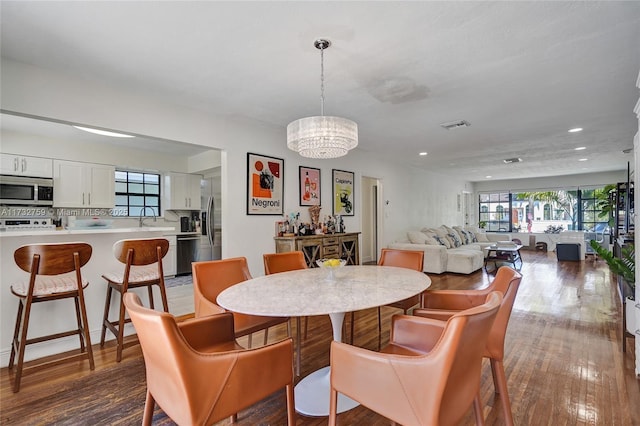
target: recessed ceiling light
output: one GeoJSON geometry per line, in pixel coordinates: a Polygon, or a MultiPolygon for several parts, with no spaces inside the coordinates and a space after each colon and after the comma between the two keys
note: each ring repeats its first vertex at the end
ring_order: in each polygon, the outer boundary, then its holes
{"type": "Polygon", "coordinates": [[[73,126],[73,127],[87,132],[105,136],[123,138],[132,138],[136,136],[131,135],[113,132],[96,129],[79,126],[73,126]]]}
{"type": "Polygon", "coordinates": [[[470,125],[469,121],[463,120],[456,120],[458,121],[454,121],[443,123],[441,123],[440,126],[448,130],[456,129],[458,128],[465,127],[469,127],[470,125]]]}
{"type": "Polygon", "coordinates": [[[425,156],[429,154],[426,152],[420,152],[419,155],[421,156],[425,156]]]}
{"type": "Polygon", "coordinates": [[[484,177],[488,179],[492,178],[492,176],[491,175],[487,175],[487,176],[484,177]]]}
{"type": "Polygon", "coordinates": [[[573,149],[577,151],[584,150],[587,148],[583,146],[584,147],[577,147],[573,149]]]}
{"type": "Polygon", "coordinates": [[[523,162],[521,158],[507,158],[509,159],[504,159],[503,162],[507,164],[523,162]]]}
{"type": "Polygon", "coordinates": [[[583,130],[583,128],[579,128],[580,127],[576,128],[573,128],[569,130],[567,131],[571,133],[579,132],[583,130]]]}
{"type": "Polygon", "coordinates": [[[577,161],[583,162],[584,161],[588,161],[588,159],[586,158],[582,158],[577,161]]]}

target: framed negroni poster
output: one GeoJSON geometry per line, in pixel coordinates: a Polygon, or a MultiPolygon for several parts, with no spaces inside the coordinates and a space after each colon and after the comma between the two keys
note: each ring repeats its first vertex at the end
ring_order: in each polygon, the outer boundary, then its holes
{"type": "Polygon", "coordinates": [[[282,215],[284,212],[283,199],[284,160],[283,159],[252,153],[247,153],[247,215],[282,215]]]}

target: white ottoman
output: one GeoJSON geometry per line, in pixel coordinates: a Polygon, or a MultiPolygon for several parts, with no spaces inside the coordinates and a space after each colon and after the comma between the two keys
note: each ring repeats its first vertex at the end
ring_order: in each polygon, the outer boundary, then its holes
{"type": "Polygon", "coordinates": [[[469,274],[482,268],[484,264],[484,254],[482,251],[474,250],[468,250],[461,248],[447,250],[447,272],[459,273],[464,274],[469,274]]]}

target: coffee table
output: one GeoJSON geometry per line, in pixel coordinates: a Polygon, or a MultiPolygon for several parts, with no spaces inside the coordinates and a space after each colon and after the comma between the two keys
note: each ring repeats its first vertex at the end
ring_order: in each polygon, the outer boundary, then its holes
{"type": "MultiPolygon", "coordinates": [[[[345,313],[384,305],[408,298],[422,292],[430,286],[432,280],[424,273],[404,268],[384,266],[343,266],[333,272],[333,281],[325,269],[317,268],[298,270],[258,277],[235,285],[221,292],[217,299],[219,305],[231,311],[247,314],[266,316],[298,316],[329,315],[332,322],[333,340],[342,341],[342,326],[345,313]]],[[[329,414],[330,378],[330,367],[328,366],[309,374],[295,386],[295,403],[296,411],[307,416],[325,416],[329,414]]],[[[343,395],[338,396],[338,413],[349,410],[360,404],[343,395]]]]}
{"type": "Polygon", "coordinates": [[[524,246],[519,244],[514,244],[513,246],[509,245],[492,245],[484,248],[485,252],[484,268],[487,270],[487,263],[492,262],[494,263],[494,268],[497,268],[497,263],[500,262],[511,263],[515,269],[520,270],[523,263],[520,253],[520,249],[524,246]],[[518,261],[519,263],[519,267],[515,266],[518,261]]]}

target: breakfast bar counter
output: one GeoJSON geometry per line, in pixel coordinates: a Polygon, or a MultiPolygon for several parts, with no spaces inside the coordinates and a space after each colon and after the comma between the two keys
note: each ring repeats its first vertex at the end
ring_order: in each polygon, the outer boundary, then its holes
{"type": "MultiPolygon", "coordinates": [[[[85,300],[92,344],[99,343],[102,318],[106,293],[105,280],[101,277],[105,272],[123,270],[123,265],[116,260],[111,249],[115,242],[122,239],[162,237],[167,233],[175,231],[173,227],[149,227],[109,228],[93,227],[96,228],[65,230],[30,230],[8,231],[0,232],[0,358],[2,367],[7,366],[11,348],[11,343],[18,305],[18,298],[11,293],[11,283],[28,279],[28,274],[17,267],[14,261],[13,254],[16,249],[25,244],[74,242],[81,241],[90,244],[93,248],[91,259],[82,269],[82,277],[90,283],[85,292],[85,300]]],[[[69,311],[74,312],[73,299],[53,301],[35,305],[32,311],[28,336],[33,337],[74,328],[75,322],[73,315],[68,315],[69,311]]],[[[25,361],[70,350],[77,348],[77,335],[31,345],[25,354],[25,361]]],[[[146,305],[149,302],[146,292],[140,292],[140,296],[146,305]]],[[[125,334],[132,334],[133,328],[129,323],[125,328],[125,334]]],[[[117,316],[117,304],[113,304],[112,317],[117,316]]],[[[155,294],[156,306],[161,306],[159,294],[155,294]]]]}
{"type": "Polygon", "coordinates": [[[174,227],[140,227],[118,228],[92,227],[88,227],[84,228],[69,229],[31,230],[27,229],[18,231],[10,231],[0,232],[0,238],[21,237],[28,237],[32,236],[37,237],[69,235],[103,234],[141,233],[158,232],[168,233],[176,231],[174,227]]]}

